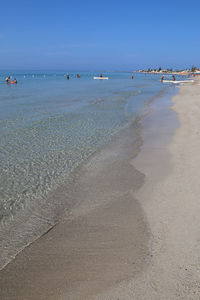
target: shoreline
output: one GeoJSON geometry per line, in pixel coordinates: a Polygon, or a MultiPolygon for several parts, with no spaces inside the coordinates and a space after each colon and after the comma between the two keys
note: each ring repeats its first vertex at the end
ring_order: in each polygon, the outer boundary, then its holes
{"type": "MultiPolygon", "coordinates": [[[[172,139],[167,148],[169,159],[158,164],[153,168],[144,159],[145,146],[135,161],[136,168],[143,172],[149,172],[149,177],[143,187],[135,196],[139,199],[147,218],[151,231],[152,236],[151,247],[151,253],[152,257],[147,268],[135,279],[121,283],[108,291],[94,298],[96,300],[111,299],[136,300],[163,299],[198,300],[200,297],[200,264],[199,221],[200,210],[199,199],[199,178],[200,174],[199,165],[199,127],[200,123],[199,118],[200,106],[199,102],[200,88],[197,80],[192,86],[181,86],[179,94],[172,98],[172,109],[177,115],[179,125],[172,139]],[[167,167],[167,173],[158,180],[159,174],[163,172],[163,168],[167,167]]],[[[154,157],[157,162],[156,153],[154,150],[154,157]]]]}
{"type": "MultiPolygon", "coordinates": [[[[8,264],[23,250],[37,240],[43,235],[54,227],[62,218],[63,214],[71,215],[71,211],[77,203],[76,199],[73,195],[74,185],[80,176],[81,176],[80,171],[85,164],[96,156],[113,141],[117,140],[120,136],[126,134],[129,127],[132,126],[134,130],[138,130],[138,126],[139,122],[148,116],[150,110],[153,102],[158,100],[170,90],[166,87],[163,87],[161,91],[156,95],[147,100],[142,112],[138,118],[130,125],[130,124],[113,135],[108,142],[108,143],[98,149],[88,158],[72,171],[70,176],[61,184],[50,192],[42,207],[41,205],[39,212],[37,208],[41,204],[33,202],[32,206],[30,202],[26,208],[26,206],[18,212],[18,217],[13,219],[11,223],[5,223],[0,235],[2,241],[0,247],[1,256],[0,263],[0,271],[8,264]],[[53,215],[48,213],[53,209],[53,215]],[[58,199],[55,204],[54,199],[58,199]]],[[[133,151],[137,153],[137,149],[134,150],[138,146],[133,145],[133,151]]]]}
{"type": "MultiPolygon", "coordinates": [[[[76,280],[75,288],[70,291],[65,287],[62,292],[68,293],[69,299],[87,299],[89,295],[94,295],[112,286],[117,282],[137,276],[146,266],[146,262],[150,260],[149,251],[149,230],[143,210],[134,196],[137,189],[140,188],[144,181],[144,175],[136,170],[129,161],[136,160],[132,152],[133,141],[136,137],[132,135],[130,127],[125,134],[122,135],[120,142],[118,138],[114,138],[114,140],[107,148],[100,151],[101,155],[95,156],[89,161],[86,167],[86,172],[82,178],[82,189],[75,191],[76,196],[81,194],[82,198],[90,199],[87,204],[78,205],[70,219],[64,219],[51,230],[22,251],[16,258],[1,271],[0,276],[0,283],[6,287],[5,296],[13,292],[21,295],[21,299],[26,299],[26,292],[30,299],[39,299],[47,295],[38,293],[44,293],[45,283],[42,287],[35,277],[36,268],[41,281],[44,276],[52,276],[52,270],[48,268],[52,255],[56,262],[60,264],[59,253],[59,249],[54,245],[61,242],[59,236],[67,235],[63,246],[63,241],[59,248],[67,247],[66,242],[70,244],[69,239],[71,235],[71,243],[72,249],[68,248],[68,255],[63,262],[66,260],[74,247],[80,250],[74,261],[73,255],[70,257],[71,263],[64,264],[64,270],[62,267],[54,269],[54,272],[63,274],[67,267],[71,266],[71,273],[75,272],[73,282],[69,285],[73,286],[76,280]],[[82,237],[87,231],[85,238],[90,249],[91,256],[96,258],[93,262],[94,268],[89,264],[89,268],[82,263],[85,259],[89,263],[85,256],[84,247],[81,249],[80,242],[83,243],[82,237]],[[95,272],[98,278],[100,273],[105,278],[100,288],[96,281],[97,286],[89,287],[87,281],[94,279],[89,277],[95,272]],[[77,268],[90,269],[86,273],[89,278],[84,278],[80,279],[81,270],[77,274],[77,268]],[[36,283],[34,288],[39,289],[36,294],[30,295],[30,281],[36,283]],[[77,280],[81,280],[85,283],[81,287],[77,286],[77,280]],[[72,232],[80,238],[74,243],[72,232]],[[97,249],[101,248],[105,250],[99,252],[93,247],[96,242],[97,249]],[[19,274],[18,270],[22,267],[25,274],[19,274]],[[52,248],[57,254],[49,252],[48,248],[52,248]],[[105,266],[109,265],[108,273],[105,272],[105,266]],[[94,193],[97,194],[96,203],[93,198],[94,193]],[[105,239],[110,242],[105,248],[105,239]],[[44,257],[45,253],[45,248],[49,258],[44,257]],[[135,186],[133,187],[133,178],[135,178],[135,186]],[[77,263],[81,256],[80,266],[77,263]],[[85,189],[89,182],[89,190],[85,189]],[[16,277],[18,278],[13,287],[13,284],[16,277]],[[80,231],[83,224],[84,231],[80,231]],[[111,187],[108,186],[108,182],[111,182],[111,187]],[[116,159],[121,162],[116,164],[116,159]],[[98,202],[103,200],[100,206],[98,202]],[[103,176],[107,177],[102,181],[103,176]],[[115,252],[119,247],[120,251],[115,252]],[[107,169],[103,169],[107,164],[107,169]],[[116,238],[112,241],[114,235],[116,238]],[[95,265],[96,260],[99,262],[95,265]],[[112,167],[113,171],[109,171],[112,167]],[[91,209],[91,205],[95,206],[91,209]],[[91,234],[94,235],[91,239],[91,234]]],[[[53,278],[59,286],[64,283],[57,273],[57,278],[53,278]]],[[[49,299],[55,299],[56,295],[48,292],[48,298],[49,299]]],[[[141,147],[140,141],[137,147],[141,147]]],[[[59,295],[62,299],[61,293],[59,290],[59,295]]],[[[57,287],[54,286],[54,293],[57,287]]],[[[85,276],[85,270],[82,274],[85,276]]],[[[68,283],[71,280],[69,276],[68,283]]],[[[152,118],[148,116],[146,119],[152,118]]]]}
{"type": "Polygon", "coordinates": [[[14,294],[21,299],[54,299],[66,292],[68,299],[81,299],[98,293],[120,281],[131,277],[143,268],[148,252],[148,246],[149,234],[141,207],[130,191],[141,187],[146,177],[130,165],[130,160],[136,156],[142,143],[134,126],[126,129],[126,133],[114,138],[111,143],[102,149],[98,154],[93,156],[82,169],[79,177],[74,186],[72,197],[79,199],[70,216],[63,217],[61,221],[48,232],[27,247],[21,252],[0,273],[0,286],[4,287],[0,294],[2,298],[15,299],[14,294]],[[61,290],[57,289],[61,285],[61,290]],[[134,178],[134,186],[132,181],[134,178]]]}

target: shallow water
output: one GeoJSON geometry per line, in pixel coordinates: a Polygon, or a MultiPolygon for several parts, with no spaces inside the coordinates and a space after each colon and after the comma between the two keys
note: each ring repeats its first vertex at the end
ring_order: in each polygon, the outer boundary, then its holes
{"type": "Polygon", "coordinates": [[[76,74],[70,73],[70,80],[66,80],[65,73],[28,73],[11,74],[18,79],[18,85],[8,85],[4,83],[5,74],[1,73],[0,82],[0,143],[1,147],[0,154],[0,174],[1,178],[0,185],[0,212],[1,226],[0,234],[4,247],[8,248],[8,253],[15,253],[14,249],[28,242],[24,236],[24,229],[19,229],[11,246],[7,239],[8,234],[7,230],[13,227],[16,231],[23,221],[26,226],[26,230],[31,235],[38,236],[46,227],[46,223],[52,224],[58,219],[61,212],[73,206],[70,199],[63,201],[62,197],[55,197],[55,193],[70,177],[73,171],[101,147],[110,141],[113,135],[131,124],[146,111],[150,100],[163,90],[163,86],[160,82],[160,77],[155,75],[151,76],[138,74],[131,80],[131,73],[104,73],[110,80],[100,81],[91,79],[98,73],[81,73],[81,78],[77,79],[76,74]],[[29,222],[29,215],[34,212],[34,221],[29,222]]]}

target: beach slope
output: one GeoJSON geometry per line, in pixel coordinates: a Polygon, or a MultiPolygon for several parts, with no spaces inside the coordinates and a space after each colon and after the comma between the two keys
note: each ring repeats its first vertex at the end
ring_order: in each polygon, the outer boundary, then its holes
{"type": "Polygon", "coordinates": [[[188,86],[181,86],[179,94],[173,98],[173,110],[177,112],[180,125],[175,134],[169,148],[170,160],[160,161],[156,158],[156,151],[151,149],[152,164],[146,159],[144,154],[148,149],[148,145],[143,147],[142,151],[134,163],[137,169],[148,174],[147,181],[145,185],[137,195],[141,202],[151,229],[152,239],[152,257],[147,268],[135,279],[128,282],[123,282],[115,288],[95,298],[99,300],[104,299],[158,300],[163,299],[167,300],[178,299],[185,300],[191,299],[195,300],[200,299],[200,204],[199,196],[200,194],[200,158],[199,154],[200,144],[200,86],[197,81],[196,84],[188,86]],[[168,164],[166,177],[159,180],[159,175],[168,164]]]}

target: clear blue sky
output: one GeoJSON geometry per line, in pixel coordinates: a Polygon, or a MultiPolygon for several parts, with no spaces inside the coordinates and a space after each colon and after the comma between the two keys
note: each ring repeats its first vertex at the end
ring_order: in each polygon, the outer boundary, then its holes
{"type": "Polygon", "coordinates": [[[25,69],[90,70],[130,70],[138,68],[157,67],[173,67],[180,68],[195,65],[200,66],[200,0],[170,0],[166,1],[148,0],[126,0],[122,1],[114,0],[75,0],[42,1],[34,0],[12,0],[10,1],[2,1],[0,12],[0,69],[25,69]]]}

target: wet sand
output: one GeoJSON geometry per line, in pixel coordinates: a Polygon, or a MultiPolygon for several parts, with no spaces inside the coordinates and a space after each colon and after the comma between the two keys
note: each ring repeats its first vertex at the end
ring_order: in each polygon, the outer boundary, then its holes
{"type": "Polygon", "coordinates": [[[72,196],[78,201],[70,216],[68,215],[50,231],[23,251],[9,264],[0,273],[0,284],[1,290],[0,294],[2,299],[101,299],[169,299],[163,297],[151,298],[145,277],[152,265],[156,254],[154,248],[155,238],[149,212],[153,213],[153,219],[155,223],[159,223],[162,216],[157,209],[157,204],[150,200],[154,194],[155,183],[161,182],[171,173],[170,156],[166,146],[172,137],[174,130],[177,126],[175,114],[167,108],[168,100],[164,96],[153,104],[151,113],[146,117],[137,129],[132,127],[125,130],[122,135],[115,137],[111,143],[90,159],[88,163],[82,168],[75,184],[72,196]],[[143,139],[140,138],[143,131],[143,139]],[[142,146],[142,152],[138,154],[142,146]]]}
{"type": "Polygon", "coordinates": [[[149,251],[148,245],[149,239],[149,233],[143,212],[139,203],[134,197],[134,192],[143,185],[145,176],[134,168],[130,162],[137,154],[141,147],[140,128],[136,124],[124,131],[122,135],[115,137],[111,143],[91,158],[85,166],[80,170],[71,192],[72,199],[76,199],[76,205],[69,216],[68,215],[50,231],[24,250],[9,264],[0,272],[1,299],[86,299],[114,285],[122,280],[134,277],[144,268],[149,251]]]}

